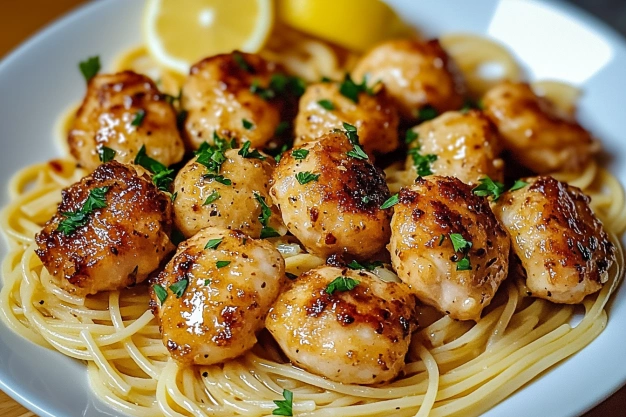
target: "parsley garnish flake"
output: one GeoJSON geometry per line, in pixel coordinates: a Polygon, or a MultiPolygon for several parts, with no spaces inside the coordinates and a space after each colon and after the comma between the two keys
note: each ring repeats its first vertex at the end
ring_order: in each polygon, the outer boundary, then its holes
{"type": "Polygon", "coordinates": [[[94,210],[106,207],[106,199],[105,195],[110,187],[101,187],[90,190],[87,200],[84,202],[82,208],[75,212],[67,212],[61,213],[65,218],[59,222],[57,229],[65,235],[67,236],[73,233],[78,228],[84,225],[88,222],[89,216],[94,210]]]}
{"type": "Polygon", "coordinates": [[[79,63],[79,68],[84,78],[88,82],[100,71],[101,67],[100,60],[99,56],[95,56],[87,58],[88,59],[79,63]]]}
{"type": "Polygon", "coordinates": [[[284,400],[275,400],[273,401],[278,408],[277,408],[272,411],[272,415],[287,416],[293,416],[293,394],[291,391],[284,389],[283,394],[284,400]]]}
{"type": "Polygon", "coordinates": [[[361,281],[347,277],[343,276],[338,276],[331,282],[325,287],[325,292],[332,295],[336,291],[345,292],[356,288],[361,281]]]}

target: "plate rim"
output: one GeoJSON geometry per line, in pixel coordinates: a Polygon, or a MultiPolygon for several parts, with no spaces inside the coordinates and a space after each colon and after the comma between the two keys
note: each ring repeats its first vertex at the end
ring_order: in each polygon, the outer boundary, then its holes
{"type": "MultiPolygon", "coordinates": [[[[79,20],[85,15],[94,13],[99,9],[105,9],[116,3],[124,3],[129,0],[119,0],[97,1],[90,0],[69,10],[56,19],[48,23],[28,37],[17,46],[10,50],[0,61],[0,75],[4,72],[5,68],[10,67],[32,48],[52,33],[61,30],[63,26],[70,25],[75,21],[79,20]]],[[[613,45],[617,44],[626,51],[626,37],[598,17],[586,11],[579,6],[562,0],[530,0],[528,2],[541,3],[556,11],[572,17],[598,34],[609,41],[613,45]]],[[[11,387],[5,381],[5,371],[0,368],[0,389],[8,396],[26,408],[42,417],[57,417],[56,412],[47,404],[49,410],[43,409],[44,404],[32,399],[42,398],[28,394],[23,386],[11,387]]],[[[626,384],[626,373],[621,376],[622,381],[600,396],[592,396],[587,400],[588,406],[578,409],[581,415],[591,410],[612,396],[626,384]]],[[[7,236],[1,233],[6,245],[7,236]]],[[[622,282],[618,287],[618,290],[626,284],[622,282]]],[[[22,339],[26,343],[33,343],[26,339],[22,339]]],[[[0,278],[0,287],[4,284],[0,278]]],[[[560,363],[553,365],[558,368],[560,363]]],[[[107,404],[98,398],[102,404],[107,404]]],[[[8,332],[12,330],[7,327],[8,332]]]]}

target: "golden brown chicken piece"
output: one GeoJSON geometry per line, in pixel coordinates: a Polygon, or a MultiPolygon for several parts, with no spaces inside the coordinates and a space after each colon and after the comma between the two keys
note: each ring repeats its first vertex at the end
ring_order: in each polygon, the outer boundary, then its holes
{"type": "Polygon", "coordinates": [[[155,280],[151,289],[153,311],[159,319],[163,341],[173,358],[183,364],[208,365],[220,363],[243,354],[257,343],[256,333],[263,328],[266,315],[279,293],[286,279],[284,261],[280,254],[269,242],[253,239],[239,231],[211,227],[202,230],[179,246],[175,255],[155,280]]]}
{"type": "Polygon", "coordinates": [[[61,286],[78,295],[94,294],[100,291],[117,290],[141,282],[147,278],[174,249],[169,237],[172,227],[172,208],[170,198],[155,187],[148,174],[139,174],[134,167],[113,161],[101,165],[90,175],[63,191],[63,197],[56,213],[36,236],[37,254],[50,274],[60,279],[61,286]],[[82,209],[86,214],[81,217],[80,213],[82,209]]]}
{"type": "Polygon", "coordinates": [[[579,189],[558,181],[551,177],[543,176],[524,179],[529,185],[520,189],[502,194],[493,211],[511,238],[513,251],[516,255],[526,275],[526,284],[533,296],[559,303],[573,304],[582,302],[585,296],[599,291],[608,278],[608,270],[615,260],[615,249],[603,228],[602,224],[589,207],[589,198],[579,189]]]}
{"type": "Polygon", "coordinates": [[[236,138],[240,144],[249,140],[254,148],[261,148],[273,137],[281,119],[282,98],[280,92],[272,90],[277,96],[272,98],[264,94],[272,79],[277,75],[277,68],[275,64],[266,61],[258,55],[235,52],[203,59],[193,66],[182,90],[182,108],[188,112],[184,127],[188,146],[195,150],[204,142],[212,143],[215,132],[221,137],[236,138]]]}
{"type": "Polygon", "coordinates": [[[383,281],[370,272],[327,266],[322,266],[307,272],[294,280],[275,302],[266,319],[266,325],[287,356],[295,365],[335,381],[348,384],[369,384],[385,382],[394,378],[404,366],[404,359],[409,347],[411,333],[415,327],[415,298],[404,284],[383,281]]]}
{"type": "Polygon", "coordinates": [[[450,110],[456,110],[461,108],[463,104],[465,89],[460,73],[451,59],[440,46],[438,40],[433,40],[426,42],[405,39],[388,41],[380,44],[372,49],[360,59],[352,73],[355,80],[360,81],[367,75],[368,84],[372,85],[377,82],[382,81],[397,107],[402,118],[407,121],[414,121],[418,118],[420,109],[427,107],[433,107],[440,113],[450,110]]]}
{"type": "Polygon", "coordinates": [[[273,158],[265,156],[257,152],[255,158],[240,156],[241,149],[231,149],[224,152],[225,159],[219,173],[226,181],[222,181],[206,176],[209,171],[207,167],[198,162],[198,157],[191,160],[180,170],[175,179],[173,187],[176,194],[174,205],[175,224],[185,237],[190,237],[205,227],[213,226],[242,231],[252,237],[257,238],[268,233],[270,228],[283,236],[287,231],[282,222],[280,215],[269,194],[270,180],[275,163],[273,158]],[[264,217],[265,210],[269,210],[269,216],[264,217]]]}
{"type": "Polygon", "coordinates": [[[299,111],[295,122],[296,146],[315,140],[334,129],[341,129],[344,121],[358,128],[360,143],[368,154],[379,153],[388,153],[398,148],[399,144],[397,131],[398,125],[398,115],[384,88],[371,95],[366,92],[358,93],[358,103],[341,94],[339,84],[330,82],[309,85],[300,100],[299,111]]]}
{"type": "Polygon", "coordinates": [[[500,145],[494,126],[480,111],[472,110],[466,113],[456,112],[447,112],[428,122],[423,123],[411,129],[412,134],[407,132],[407,137],[412,140],[406,163],[406,169],[413,172],[413,177],[428,175],[453,176],[468,184],[478,184],[478,180],[487,176],[502,183],[504,163],[498,156],[500,152],[500,145]]]}
{"type": "Polygon", "coordinates": [[[368,259],[383,249],[390,236],[389,224],[391,215],[388,210],[383,210],[379,207],[389,196],[389,191],[384,179],[384,174],[368,160],[348,155],[355,150],[345,133],[333,132],[323,136],[317,141],[307,143],[300,147],[284,154],[273,174],[273,185],[270,192],[282,215],[283,221],[289,230],[311,253],[324,257],[334,254],[347,253],[361,259],[368,259]]]}
{"type": "Polygon", "coordinates": [[[172,105],[168,103],[153,82],[148,77],[129,71],[114,74],[98,75],[92,78],[88,84],[86,95],[69,132],[68,139],[70,152],[82,167],[92,171],[101,163],[99,157],[104,146],[115,150],[115,160],[125,163],[132,163],[140,148],[145,145],[147,155],[167,166],[180,161],[184,154],[184,146],[177,128],[177,117],[172,105]]]}
{"type": "Polygon", "coordinates": [[[502,82],[488,91],[483,99],[484,111],[497,127],[502,139],[502,146],[509,151],[511,157],[524,166],[540,174],[558,171],[578,171],[584,168],[595,152],[599,151],[599,143],[593,139],[589,133],[575,121],[557,113],[555,107],[546,99],[538,97],[531,89],[529,85],[524,83],[502,82]]]}
{"type": "Polygon", "coordinates": [[[432,176],[418,179],[412,187],[400,189],[398,204],[394,206],[394,213],[391,225],[392,233],[389,249],[393,266],[401,280],[410,286],[420,300],[459,320],[479,320],[482,311],[490,302],[501,283],[507,277],[510,242],[507,234],[498,223],[486,198],[475,196],[472,192],[471,187],[452,177],[432,176]]]}

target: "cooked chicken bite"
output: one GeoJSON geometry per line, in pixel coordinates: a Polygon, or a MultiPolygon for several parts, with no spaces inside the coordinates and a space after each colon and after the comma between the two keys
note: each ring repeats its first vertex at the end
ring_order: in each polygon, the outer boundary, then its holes
{"type": "Polygon", "coordinates": [[[498,156],[500,149],[499,141],[494,127],[490,122],[480,111],[473,110],[466,113],[456,112],[447,112],[428,122],[423,123],[413,128],[406,136],[412,140],[405,168],[413,172],[413,177],[422,176],[433,174],[443,176],[453,176],[468,184],[477,184],[478,180],[487,176],[498,181],[503,181],[503,173],[504,163],[498,156]]]}
{"type": "Polygon", "coordinates": [[[431,176],[424,178],[418,178],[413,186],[400,190],[399,203],[394,206],[394,213],[391,224],[392,232],[391,240],[388,246],[393,266],[401,280],[410,286],[420,300],[459,320],[479,320],[482,310],[488,305],[508,272],[509,238],[497,221],[485,198],[476,196],[471,192],[471,187],[452,177],[431,176]]]}
{"type": "Polygon", "coordinates": [[[499,220],[511,237],[513,250],[526,274],[526,284],[533,296],[559,303],[580,303],[586,295],[599,291],[608,278],[608,270],[615,260],[615,249],[603,228],[602,224],[589,207],[589,198],[579,189],[558,181],[551,177],[542,176],[524,179],[529,185],[520,189],[503,194],[497,202],[494,211],[499,220]]]}
{"type": "Polygon", "coordinates": [[[367,76],[368,84],[373,84],[381,80],[398,109],[402,118],[408,121],[415,121],[418,117],[419,110],[426,107],[432,107],[441,112],[460,109],[463,104],[463,97],[465,90],[462,79],[459,72],[451,59],[440,46],[438,40],[433,40],[426,42],[405,39],[388,41],[380,44],[372,49],[360,59],[352,73],[355,80],[361,81],[367,76]]]}
{"type": "Polygon", "coordinates": [[[399,145],[397,130],[398,126],[398,115],[384,88],[371,95],[366,92],[358,93],[358,103],[341,94],[338,83],[328,82],[309,85],[300,100],[299,111],[295,122],[296,146],[306,142],[315,140],[334,129],[341,129],[344,121],[355,126],[358,130],[361,145],[368,154],[377,153],[387,153],[396,149],[399,145]]]}
{"type": "Polygon", "coordinates": [[[253,147],[261,148],[272,138],[281,120],[281,97],[265,97],[262,92],[268,87],[273,76],[277,74],[276,65],[266,61],[258,55],[235,52],[206,58],[192,66],[189,77],[183,86],[181,104],[187,115],[184,125],[188,147],[196,149],[204,142],[212,142],[214,133],[229,138],[236,138],[240,143],[250,141],[253,147]]]}
{"type": "Polygon", "coordinates": [[[172,227],[172,209],[170,198],[155,187],[147,174],[139,174],[134,167],[113,161],[99,166],[93,173],[63,191],[62,200],[55,215],[45,225],[35,238],[38,248],[36,252],[49,273],[59,279],[62,287],[77,295],[95,294],[100,291],[117,290],[141,282],[147,278],[174,249],[169,237],[172,227]]]}
{"type": "Polygon", "coordinates": [[[100,154],[104,146],[116,151],[115,160],[125,163],[132,163],[140,148],[145,145],[147,155],[167,166],[180,161],[184,154],[184,145],[177,129],[176,112],[160,93],[152,80],[145,76],[128,71],[114,74],[97,75],[89,81],[86,95],[69,132],[68,139],[70,151],[81,166],[91,171],[100,164],[100,154]]]}
{"type": "Polygon", "coordinates": [[[528,84],[505,81],[497,85],[487,92],[482,101],[486,115],[494,122],[501,136],[503,147],[510,152],[510,156],[524,166],[540,174],[558,171],[580,171],[589,162],[593,154],[599,150],[599,145],[583,127],[564,115],[558,114],[551,102],[544,98],[539,97],[533,92],[528,84]]]}
{"type": "Polygon", "coordinates": [[[274,160],[257,152],[258,157],[245,157],[239,154],[242,149],[231,149],[224,152],[225,159],[221,166],[219,174],[226,180],[220,180],[214,176],[207,175],[209,171],[206,166],[198,162],[199,157],[192,159],[181,169],[174,180],[173,187],[176,197],[174,201],[175,224],[185,237],[190,237],[205,227],[214,226],[241,231],[254,238],[267,234],[272,229],[283,236],[287,232],[282,222],[277,207],[273,205],[269,192],[271,174],[274,168],[274,160]]]}
{"type": "Polygon", "coordinates": [[[347,154],[355,150],[345,133],[333,132],[323,136],[317,141],[307,143],[284,154],[273,175],[273,185],[270,192],[282,215],[283,221],[289,230],[311,253],[324,257],[334,254],[347,253],[361,259],[367,259],[383,249],[390,236],[389,224],[391,212],[379,208],[389,196],[389,191],[384,179],[384,174],[367,159],[360,159],[347,154]]]}
{"type": "Polygon", "coordinates": [[[415,327],[415,298],[404,284],[382,281],[370,272],[327,266],[322,266],[309,271],[292,281],[274,304],[266,320],[266,326],[289,359],[296,365],[337,382],[349,384],[371,384],[389,381],[395,377],[404,366],[404,359],[409,347],[411,333],[415,327]]]}
{"type": "Polygon", "coordinates": [[[241,355],[254,346],[257,332],[263,328],[266,314],[277,297],[286,278],[284,261],[279,252],[268,242],[250,238],[242,232],[220,228],[209,227],[198,232],[195,236],[180,244],[176,253],[155,280],[151,289],[153,311],[159,319],[163,342],[174,359],[183,364],[206,365],[217,364],[241,355]]]}

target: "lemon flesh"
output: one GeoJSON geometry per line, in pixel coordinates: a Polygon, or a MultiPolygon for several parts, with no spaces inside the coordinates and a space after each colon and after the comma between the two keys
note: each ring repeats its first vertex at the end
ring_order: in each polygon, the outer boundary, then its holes
{"type": "Polygon", "coordinates": [[[363,51],[380,41],[393,38],[406,36],[410,31],[407,27],[389,6],[378,0],[278,0],[278,14],[281,21],[294,28],[351,50],[358,51],[363,51]]]}
{"type": "Polygon", "coordinates": [[[149,52],[160,64],[179,72],[187,72],[192,64],[205,57],[230,52],[237,49],[246,52],[258,52],[263,46],[273,26],[273,4],[270,0],[147,0],[144,12],[144,36],[149,52]]]}

